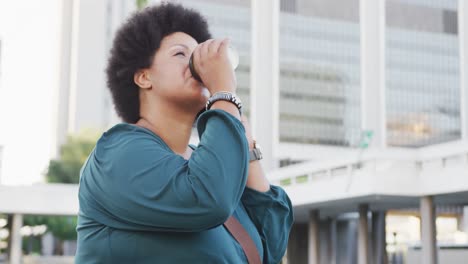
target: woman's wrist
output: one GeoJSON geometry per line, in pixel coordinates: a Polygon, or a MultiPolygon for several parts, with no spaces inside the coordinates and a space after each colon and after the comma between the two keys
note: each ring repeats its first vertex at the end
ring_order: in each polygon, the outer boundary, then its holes
{"type": "Polygon", "coordinates": [[[266,192],[271,189],[270,188],[270,184],[265,175],[262,167],[260,161],[256,160],[258,161],[254,161],[250,162],[249,167],[249,174],[247,180],[246,186],[252,189],[256,190],[260,192],[266,192]]]}
{"type": "Polygon", "coordinates": [[[229,113],[235,117],[239,120],[241,120],[240,112],[239,111],[236,105],[235,105],[230,102],[221,100],[219,101],[214,102],[210,109],[218,109],[223,110],[229,113]]]}

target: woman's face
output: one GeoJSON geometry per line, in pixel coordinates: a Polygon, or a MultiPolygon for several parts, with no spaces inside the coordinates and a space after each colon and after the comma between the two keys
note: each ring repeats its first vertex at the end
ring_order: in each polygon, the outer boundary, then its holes
{"type": "Polygon", "coordinates": [[[193,78],[189,69],[189,60],[192,53],[198,44],[196,40],[186,33],[176,32],[163,38],[161,44],[154,57],[151,67],[147,70],[149,81],[151,85],[150,89],[143,89],[150,100],[157,98],[171,104],[186,110],[196,113],[204,107],[209,95],[208,90],[200,83],[193,78]]]}

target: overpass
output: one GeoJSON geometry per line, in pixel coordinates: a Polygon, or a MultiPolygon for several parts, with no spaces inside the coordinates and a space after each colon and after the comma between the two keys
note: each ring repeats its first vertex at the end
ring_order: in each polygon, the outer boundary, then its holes
{"type": "MultiPolygon", "coordinates": [[[[468,141],[459,141],[415,149],[399,149],[391,148],[383,150],[372,149],[366,150],[349,151],[341,157],[321,162],[307,162],[282,168],[270,173],[269,178],[272,183],[283,186],[291,198],[295,211],[296,223],[306,223],[308,227],[308,253],[309,263],[320,263],[320,246],[319,226],[320,218],[333,218],[347,212],[359,212],[358,239],[358,263],[368,263],[368,258],[373,257],[372,263],[384,263],[385,253],[385,211],[395,209],[420,207],[421,221],[421,239],[423,263],[437,259],[436,229],[435,224],[436,219],[435,205],[466,205],[468,201],[468,141]],[[368,225],[369,213],[372,213],[372,237],[373,251],[371,256],[368,233],[368,225]]],[[[327,254],[332,254],[337,249],[332,248],[327,254]]]]}

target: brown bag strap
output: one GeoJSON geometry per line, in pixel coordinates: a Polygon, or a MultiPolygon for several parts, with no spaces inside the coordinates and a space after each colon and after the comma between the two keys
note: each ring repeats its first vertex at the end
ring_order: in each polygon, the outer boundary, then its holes
{"type": "Polygon", "coordinates": [[[239,221],[235,217],[231,215],[228,220],[223,224],[229,231],[241,246],[248,260],[248,264],[261,264],[262,262],[259,255],[257,248],[255,244],[247,232],[239,221]]]}

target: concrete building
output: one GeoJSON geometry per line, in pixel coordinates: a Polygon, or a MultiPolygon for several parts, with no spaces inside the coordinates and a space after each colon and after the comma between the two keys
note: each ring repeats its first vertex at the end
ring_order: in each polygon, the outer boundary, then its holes
{"type": "MultiPolygon", "coordinates": [[[[2,174],[2,164],[3,158],[4,144],[4,140],[0,135],[0,182],[1,184],[2,174]]],[[[2,88],[2,39],[0,35],[0,91],[2,88]]]]}
{"type": "Polygon", "coordinates": [[[61,6],[62,1],[54,0],[43,2],[27,1],[0,1],[0,32],[1,46],[0,65],[1,69],[0,78],[0,141],[4,148],[1,184],[26,184],[43,181],[42,174],[51,157],[55,156],[58,148],[55,127],[59,110],[56,106],[59,100],[61,43],[59,39],[62,35],[61,26],[61,6]],[[24,160],[28,160],[28,166],[24,166],[24,160]]]}
{"type": "Polygon", "coordinates": [[[3,156],[3,147],[4,146],[0,145],[0,180],[2,177],[2,172],[3,156]]]}
{"type": "Polygon", "coordinates": [[[105,0],[99,1],[77,0],[75,1],[64,1],[62,9],[62,26],[61,51],[60,94],[57,130],[57,137],[59,146],[64,143],[67,135],[88,128],[106,129],[120,121],[114,111],[109,92],[106,88],[104,72],[108,54],[111,46],[114,32],[128,14],[136,8],[134,1],[119,0],[115,1],[105,0]]]}

